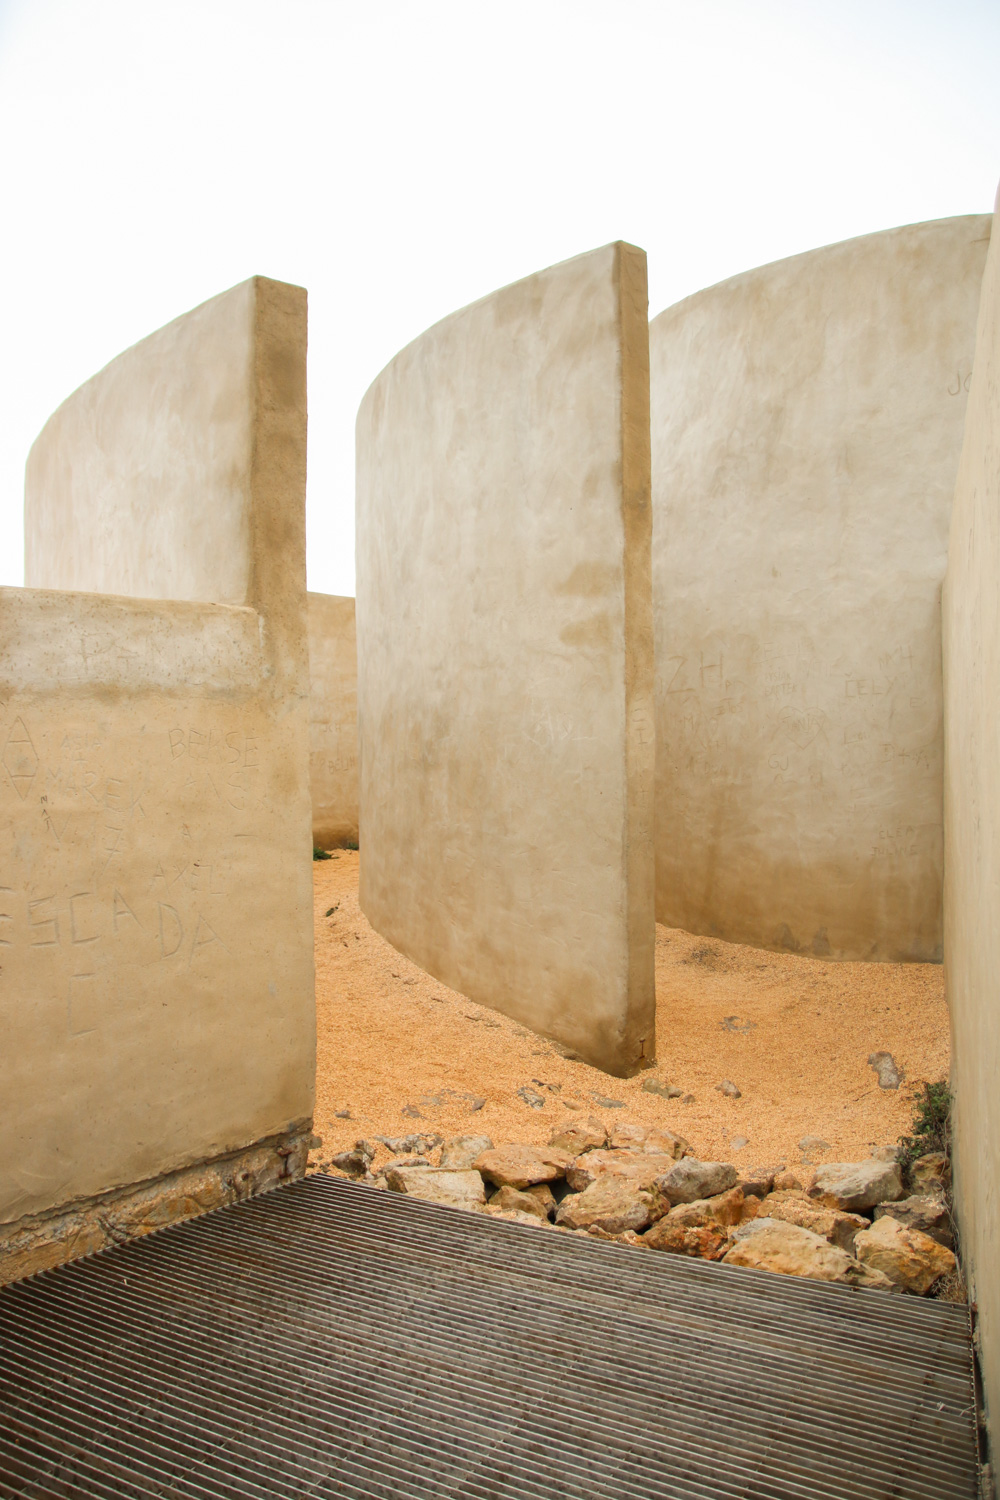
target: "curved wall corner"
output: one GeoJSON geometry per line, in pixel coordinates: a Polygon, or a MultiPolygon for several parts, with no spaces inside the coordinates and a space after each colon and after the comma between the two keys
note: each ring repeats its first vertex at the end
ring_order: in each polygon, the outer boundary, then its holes
{"type": "Polygon", "coordinates": [[[655,318],[650,327],[657,741],[656,844],[657,920],[687,930],[760,946],[844,959],[931,960],[940,959],[942,860],[942,716],[940,609],[950,510],[975,345],[976,307],[991,225],[990,216],[970,216],[890,230],[764,266],[693,296],[655,318]]]}
{"type": "Polygon", "coordinates": [[[1000,448],[1000,238],[991,246],[982,290],[974,368],[953,509],[949,564],[943,599],[945,705],[945,977],[951,1022],[955,1195],[970,1302],[978,1308],[979,1351],[986,1404],[997,1446],[1000,1416],[1000,1278],[997,1274],[997,1247],[1000,1236],[1000,1008],[997,985],[1000,950],[996,895],[1000,882],[1000,448]]]}
{"type": "Polygon", "coordinates": [[[355,602],[354,598],[308,593],[308,626],[310,661],[310,765],[313,818],[313,839],[315,848],[326,849],[358,843],[357,656],[355,622],[355,602]]]}
{"type": "Polygon", "coordinates": [[[645,255],[618,243],[533,275],[447,318],[400,353],[367,391],[357,422],[357,612],[362,906],[374,926],[401,951],[453,988],[571,1046],[595,1066],[626,1075],[652,1055],[654,1038],[652,801],[653,781],[647,308],[645,255]]]}

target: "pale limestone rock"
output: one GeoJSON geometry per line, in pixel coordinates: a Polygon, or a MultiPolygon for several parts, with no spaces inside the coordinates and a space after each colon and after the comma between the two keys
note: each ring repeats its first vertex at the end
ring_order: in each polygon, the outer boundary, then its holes
{"type": "Polygon", "coordinates": [[[665,1199],[658,1197],[651,1206],[651,1216],[654,1220],[669,1216],[672,1223],[685,1227],[701,1227],[707,1224],[715,1224],[727,1229],[740,1223],[744,1216],[745,1202],[741,1189],[737,1186],[712,1198],[696,1200],[667,1209],[665,1199]]]}
{"type": "Polygon", "coordinates": [[[936,1191],[944,1191],[950,1185],[951,1177],[950,1163],[944,1153],[934,1152],[923,1156],[915,1160],[910,1167],[910,1180],[916,1193],[925,1193],[936,1191]]]}
{"type": "Polygon", "coordinates": [[[330,1160],[330,1165],[336,1168],[347,1176],[356,1179],[363,1178],[367,1173],[371,1160],[366,1154],[360,1151],[354,1150],[333,1155],[330,1160]]]}
{"type": "Polygon", "coordinates": [[[884,1090],[898,1090],[900,1085],[905,1079],[905,1074],[897,1065],[891,1053],[880,1051],[868,1055],[868,1065],[877,1073],[879,1087],[884,1090]]]}
{"type": "Polygon", "coordinates": [[[782,1169],[775,1172],[772,1187],[774,1191],[800,1191],[809,1192],[815,1179],[816,1172],[809,1164],[802,1164],[798,1167],[782,1169]]]}
{"type": "MultiPolygon", "coordinates": [[[[660,1233],[649,1232],[645,1238],[650,1247],[706,1258],[718,1258],[729,1241],[729,1231],[743,1220],[746,1205],[741,1188],[737,1186],[714,1197],[677,1205],[666,1212],[666,1200],[654,1193],[650,1217],[657,1221],[654,1227],[660,1233]]],[[[757,1200],[749,1200],[756,1211],[757,1200]]]]}
{"type": "Polygon", "coordinates": [[[573,1160],[566,1171],[567,1182],[574,1191],[582,1191],[601,1176],[609,1175],[628,1180],[637,1186],[646,1187],[674,1164],[674,1156],[649,1153],[643,1150],[587,1151],[573,1160]]]}
{"type": "Polygon", "coordinates": [[[395,1155],[400,1156],[415,1154],[426,1155],[442,1144],[442,1136],[431,1133],[416,1133],[393,1138],[379,1136],[374,1139],[380,1142],[395,1155]]]}
{"type": "Polygon", "coordinates": [[[453,1138],[445,1142],[441,1152],[440,1165],[455,1170],[468,1170],[473,1168],[477,1159],[485,1151],[493,1149],[493,1143],[490,1137],[483,1135],[472,1135],[453,1138]]]}
{"type": "Polygon", "coordinates": [[[694,1158],[686,1158],[676,1163],[656,1179],[655,1190],[657,1197],[665,1200],[672,1205],[692,1202],[698,1199],[715,1196],[737,1185],[739,1176],[735,1167],[728,1163],[702,1162],[694,1158]]]}
{"type": "Polygon", "coordinates": [[[575,1156],[592,1149],[603,1149],[607,1144],[607,1133],[602,1123],[592,1115],[582,1119],[575,1118],[556,1128],[549,1141],[549,1145],[571,1152],[575,1156]]]}
{"type": "Polygon", "coordinates": [[[669,1214],[657,1222],[641,1237],[646,1248],[715,1261],[724,1255],[729,1244],[729,1236],[725,1228],[719,1224],[711,1221],[695,1225],[686,1224],[674,1219],[669,1214]]]}
{"type": "MultiPolygon", "coordinates": [[[[732,1226],[740,1223],[744,1216],[746,1204],[742,1188],[738,1184],[712,1197],[700,1200],[706,1204],[716,1221],[724,1226],[732,1226]]],[[[686,1207],[692,1207],[694,1204],[678,1205],[678,1211],[682,1211],[686,1207]]]]}
{"type": "Polygon", "coordinates": [[[781,1220],[772,1219],[765,1215],[758,1215],[752,1219],[747,1219],[730,1231],[730,1238],[733,1243],[739,1242],[765,1228],[774,1227],[780,1227],[781,1220]]]}
{"type": "Polygon", "coordinates": [[[491,1204],[487,1204],[482,1212],[491,1217],[533,1228],[543,1227],[548,1221],[531,1212],[527,1212],[516,1209],[508,1209],[495,1207],[491,1204]]]}
{"type": "Polygon", "coordinates": [[[399,1166],[391,1163],[384,1172],[387,1185],[391,1190],[432,1202],[473,1211],[481,1209],[485,1202],[485,1191],[482,1177],[478,1171],[456,1171],[444,1168],[399,1166]]]}
{"type": "Polygon", "coordinates": [[[892,1217],[905,1226],[919,1230],[949,1250],[954,1250],[954,1233],[950,1211],[945,1197],[941,1194],[932,1193],[925,1195],[914,1195],[893,1203],[878,1205],[873,1213],[876,1220],[884,1216],[892,1217]]]}
{"type": "Polygon", "coordinates": [[[799,1192],[773,1192],[760,1203],[760,1216],[765,1216],[811,1230],[848,1253],[852,1253],[856,1235],[869,1227],[869,1220],[861,1216],[825,1207],[799,1192]]]}
{"type": "Polygon", "coordinates": [[[610,1234],[618,1234],[627,1230],[640,1231],[650,1223],[648,1196],[634,1182],[610,1176],[603,1176],[579,1193],[567,1195],[559,1206],[556,1217],[556,1223],[572,1229],[597,1227],[610,1234]]]}
{"type": "Polygon", "coordinates": [[[427,1156],[415,1155],[402,1157],[385,1164],[381,1169],[379,1175],[382,1175],[391,1168],[416,1167],[430,1167],[432,1164],[427,1156]]]}
{"type": "Polygon", "coordinates": [[[484,1151],[476,1160],[475,1167],[489,1181],[498,1186],[525,1188],[535,1184],[554,1181],[564,1176],[573,1158],[570,1152],[549,1146],[513,1145],[484,1151]]]}
{"type": "Polygon", "coordinates": [[[758,1199],[764,1198],[774,1188],[775,1173],[785,1170],[783,1164],[779,1166],[760,1166],[744,1167],[740,1169],[739,1178],[739,1184],[746,1198],[752,1196],[758,1199]]]}
{"type": "Polygon", "coordinates": [[[826,1206],[848,1212],[864,1212],[883,1202],[895,1201],[904,1196],[900,1170],[896,1162],[884,1162],[871,1159],[860,1163],[832,1163],[817,1168],[813,1185],[807,1190],[810,1196],[826,1206]]]}
{"type": "MultiPolygon", "coordinates": [[[[593,1225],[586,1232],[590,1237],[609,1242],[621,1244],[639,1248],[646,1248],[644,1235],[631,1230],[627,1230],[620,1233],[609,1233],[599,1226],[593,1225]]],[[[584,1231],[574,1231],[578,1233],[584,1231]]]]}
{"type": "Polygon", "coordinates": [[[889,1279],[874,1267],[865,1265],[810,1230],[769,1218],[759,1218],[736,1231],[735,1242],[723,1257],[726,1264],[763,1269],[783,1274],[890,1291],[893,1287],[889,1279]]]}
{"type": "Polygon", "coordinates": [[[548,1220],[548,1210],[546,1205],[530,1191],[521,1190],[508,1186],[502,1186],[489,1199],[489,1208],[494,1211],[514,1211],[531,1214],[539,1218],[548,1220]]]}
{"type": "Polygon", "coordinates": [[[863,1263],[880,1271],[902,1290],[924,1296],[939,1278],[955,1269],[956,1261],[954,1254],[919,1230],[907,1227],[887,1215],[876,1220],[870,1229],[858,1235],[855,1244],[856,1254],[863,1263]]]}
{"type": "Polygon", "coordinates": [[[668,1099],[682,1097],[684,1090],[664,1080],[660,1080],[650,1076],[644,1080],[641,1086],[644,1091],[668,1099]]]}
{"type": "Polygon", "coordinates": [[[550,1187],[544,1183],[531,1186],[523,1191],[539,1204],[547,1217],[553,1216],[557,1207],[557,1201],[550,1187]]]}
{"type": "Polygon", "coordinates": [[[615,1149],[637,1150],[652,1154],[660,1154],[678,1159],[691,1152],[689,1144],[684,1138],[663,1127],[624,1123],[616,1127],[610,1138],[609,1145],[615,1149]]]}

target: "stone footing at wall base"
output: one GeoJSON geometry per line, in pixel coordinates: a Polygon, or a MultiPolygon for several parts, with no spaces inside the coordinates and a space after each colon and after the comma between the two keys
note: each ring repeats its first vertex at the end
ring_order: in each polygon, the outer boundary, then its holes
{"type": "Polygon", "coordinates": [[[90,1198],[77,1200],[49,1211],[0,1226],[0,1286],[127,1241],[191,1217],[256,1195],[304,1175],[312,1134],[312,1121],[300,1122],[287,1133],[262,1139],[249,1147],[90,1198]]]}

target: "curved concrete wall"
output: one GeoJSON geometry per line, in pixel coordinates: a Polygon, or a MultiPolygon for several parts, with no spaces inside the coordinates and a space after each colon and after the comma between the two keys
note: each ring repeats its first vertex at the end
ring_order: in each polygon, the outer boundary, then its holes
{"type": "Polygon", "coordinates": [[[309,593],[308,598],[310,669],[310,767],[313,815],[313,837],[315,848],[328,849],[358,842],[358,780],[357,659],[354,598],[309,593]]]}
{"type": "MultiPolygon", "coordinates": [[[[306,298],[303,290],[258,278],[217,297],[130,350],[69,398],[45,427],[29,458],[26,508],[29,588],[0,590],[0,882],[0,1019],[0,1228],[276,1138],[308,1130],[312,1110],[315,1036],[312,958],[304,535],[306,298]],[[126,597],[141,585],[157,599],[126,597]]],[[[245,1190],[250,1177],[231,1165],[219,1179],[174,1179],[174,1208],[146,1199],[147,1224],[245,1190]]]]}
{"type": "Polygon", "coordinates": [[[1000,1414],[1000,1278],[996,1269],[1000,1236],[1000,954],[997,893],[1000,888],[1000,446],[1000,238],[991,246],[982,290],[975,359],[953,513],[944,605],[946,887],[945,891],[945,973],[951,1023],[955,1188],[965,1268],[970,1277],[970,1298],[978,1307],[981,1366],[996,1455],[1000,1414]]]}
{"type": "Polygon", "coordinates": [[[655,318],[650,328],[657,708],[657,917],[664,923],[732,940],[830,957],[930,960],[941,956],[942,730],[939,603],[951,500],[973,357],[976,308],[990,225],[989,217],[971,216],[902,228],[832,246],[749,272],[691,297],[655,318]]]}
{"type": "Polygon", "coordinates": [[[362,905],[371,922],[393,944],[445,983],[566,1043],[599,1067],[626,1074],[652,1053],[654,1024],[652,812],[652,634],[649,565],[648,347],[645,256],[629,246],[613,245],[529,277],[443,320],[397,356],[366,393],[357,421],[358,629],[362,905]]]}
{"type": "Polygon", "coordinates": [[[116,358],[52,414],[27,463],[25,529],[26,583],[31,587],[237,604],[246,603],[250,577],[248,425],[252,420],[248,375],[252,361],[252,321],[245,315],[248,283],[174,321],[116,358]],[[173,378],[180,367],[187,373],[183,382],[173,378]]]}

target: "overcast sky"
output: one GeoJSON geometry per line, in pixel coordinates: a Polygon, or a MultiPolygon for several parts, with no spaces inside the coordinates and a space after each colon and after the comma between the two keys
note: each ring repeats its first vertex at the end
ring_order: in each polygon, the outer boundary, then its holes
{"type": "Polygon", "coordinates": [[[1000,3],[970,0],[495,0],[0,0],[0,258],[4,268],[0,384],[0,583],[22,582],[22,470],[29,445],[54,407],[115,354],[192,306],[257,272],[307,286],[310,300],[309,587],[353,594],[353,428],[358,402],[372,379],[400,347],[446,313],[532,271],[621,237],[648,251],[651,313],[728,275],[805,249],[901,223],[991,209],[1000,167],[1000,3]]]}

